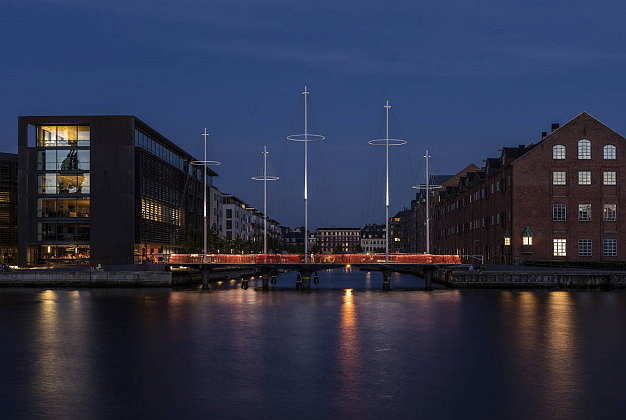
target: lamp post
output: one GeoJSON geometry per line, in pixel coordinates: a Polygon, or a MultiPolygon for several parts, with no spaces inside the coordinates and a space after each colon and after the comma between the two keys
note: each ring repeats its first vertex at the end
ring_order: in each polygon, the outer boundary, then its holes
{"type": "Polygon", "coordinates": [[[384,106],[385,112],[385,138],[379,139],[374,139],[369,141],[368,144],[376,146],[385,146],[385,178],[386,182],[385,193],[385,224],[386,228],[385,235],[385,261],[389,261],[389,212],[390,202],[389,179],[389,148],[393,146],[401,146],[407,144],[407,140],[389,138],[389,114],[392,107],[389,102],[389,100],[387,100],[384,106]]]}
{"type": "Polygon", "coordinates": [[[206,127],[201,135],[202,135],[204,139],[204,159],[200,161],[191,161],[191,165],[196,166],[203,166],[203,263],[206,257],[208,242],[208,228],[207,205],[207,166],[220,166],[222,162],[207,160],[207,138],[210,134],[208,132],[206,127]]]}
{"type": "Polygon", "coordinates": [[[304,134],[295,134],[286,136],[287,140],[304,143],[304,217],[305,221],[304,242],[304,246],[305,262],[308,262],[308,142],[325,140],[325,136],[317,134],[311,134],[308,130],[308,97],[310,93],[306,85],[302,93],[304,100],[304,134]]]}
{"type": "Polygon", "coordinates": [[[412,188],[425,191],[425,230],[426,252],[428,254],[430,254],[430,194],[435,190],[443,187],[440,185],[430,185],[430,172],[429,161],[432,156],[429,153],[428,148],[424,156],[425,160],[425,179],[426,183],[414,186],[412,188]]]}
{"type": "Polygon", "coordinates": [[[265,145],[262,153],[263,157],[263,176],[255,176],[250,179],[258,181],[263,181],[263,201],[264,205],[263,210],[264,215],[263,250],[263,254],[267,254],[267,181],[276,181],[280,178],[276,176],[268,176],[267,171],[267,157],[269,153],[266,146],[265,145]]]}

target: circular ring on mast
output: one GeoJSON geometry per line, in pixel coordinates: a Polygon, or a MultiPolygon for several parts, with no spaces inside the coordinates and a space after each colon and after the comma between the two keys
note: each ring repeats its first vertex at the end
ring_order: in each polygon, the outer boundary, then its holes
{"type": "Polygon", "coordinates": [[[321,141],[326,139],[326,137],[322,135],[314,134],[292,134],[294,135],[289,135],[285,138],[288,140],[296,142],[306,142],[321,141]]]}
{"type": "Polygon", "coordinates": [[[379,139],[375,139],[368,141],[368,144],[376,146],[401,146],[407,144],[407,141],[402,139],[396,139],[388,138],[390,139],[381,138],[379,139]]]}
{"type": "Polygon", "coordinates": [[[220,166],[222,163],[218,161],[206,160],[208,161],[191,161],[190,164],[194,166],[205,166],[203,165],[212,166],[220,166]]]}
{"type": "Polygon", "coordinates": [[[257,176],[251,177],[252,180],[261,181],[274,181],[279,180],[279,177],[277,176],[264,176],[260,175],[262,176],[257,176]]]}

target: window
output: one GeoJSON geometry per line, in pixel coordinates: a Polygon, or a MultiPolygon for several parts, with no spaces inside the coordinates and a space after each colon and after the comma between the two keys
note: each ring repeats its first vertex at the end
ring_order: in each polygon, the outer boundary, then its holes
{"type": "Polygon", "coordinates": [[[90,170],[90,151],[83,149],[50,149],[39,151],[37,161],[38,170],[55,171],[75,171],[90,170]]]}
{"type": "Polygon", "coordinates": [[[578,255],[581,256],[592,256],[592,240],[590,239],[581,239],[579,240],[578,241],[578,255]]]}
{"type": "Polygon", "coordinates": [[[553,152],[553,159],[557,160],[561,160],[566,158],[566,149],[564,145],[555,145],[552,150],[553,152]]]}
{"type": "Polygon", "coordinates": [[[606,160],[615,160],[616,158],[616,147],[613,145],[605,145],[603,148],[603,158],[606,160]]]}
{"type": "Polygon", "coordinates": [[[558,257],[563,257],[567,256],[566,248],[567,246],[567,240],[562,238],[557,238],[559,239],[553,239],[553,256],[558,257]]]}
{"type": "Polygon", "coordinates": [[[553,171],[553,185],[566,185],[566,172],[564,171],[553,171]]]}
{"type": "Polygon", "coordinates": [[[525,246],[532,246],[533,244],[533,234],[530,228],[528,226],[526,227],[525,227],[522,233],[522,244],[525,246]]]}
{"type": "Polygon", "coordinates": [[[90,199],[69,199],[43,198],[37,200],[37,216],[47,218],[58,218],[73,217],[86,218],[90,217],[90,199]]]}
{"type": "Polygon", "coordinates": [[[70,146],[74,147],[79,146],[89,146],[90,134],[90,130],[89,126],[81,126],[72,125],[68,126],[37,126],[37,143],[38,147],[63,147],[70,146]]]}
{"type": "Polygon", "coordinates": [[[603,174],[603,184],[606,185],[616,185],[616,172],[614,171],[604,171],[603,174]]]}
{"type": "Polygon", "coordinates": [[[606,221],[616,221],[617,216],[616,209],[616,204],[604,204],[603,209],[603,220],[606,221]]]}
{"type": "Polygon", "coordinates": [[[578,159],[585,160],[591,159],[591,142],[586,139],[582,139],[578,141],[578,159]]]}
{"type": "Polygon", "coordinates": [[[591,204],[579,204],[578,209],[578,220],[581,221],[590,221],[591,219],[591,204]]]}
{"type": "Polygon", "coordinates": [[[591,185],[591,171],[579,171],[578,174],[578,184],[581,185],[591,185]]]}
{"type": "Polygon", "coordinates": [[[509,237],[504,237],[504,245],[506,246],[510,246],[511,244],[511,238],[509,237]]]}
{"type": "Polygon", "coordinates": [[[566,204],[562,203],[553,203],[553,213],[552,217],[553,221],[566,221],[566,204]]]}
{"type": "Polygon", "coordinates": [[[603,255],[606,256],[617,256],[617,240],[615,239],[604,239],[603,242],[603,255]]]}

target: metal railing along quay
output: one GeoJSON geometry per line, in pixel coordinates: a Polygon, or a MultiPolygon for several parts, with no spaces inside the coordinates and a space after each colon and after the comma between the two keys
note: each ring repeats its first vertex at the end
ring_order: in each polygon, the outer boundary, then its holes
{"type": "Polygon", "coordinates": [[[303,264],[358,265],[394,264],[440,265],[454,265],[463,263],[459,255],[408,254],[390,254],[387,260],[384,254],[309,254],[306,263],[304,254],[182,254],[171,254],[162,262],[172,264],[218,264],[241,265],[273,264],[280,265],[303,264]]]}

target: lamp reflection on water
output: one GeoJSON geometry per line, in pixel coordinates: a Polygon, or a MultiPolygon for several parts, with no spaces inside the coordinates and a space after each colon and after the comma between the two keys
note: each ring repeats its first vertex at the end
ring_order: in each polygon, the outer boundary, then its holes
{"type": "MultiPolygon", "coordinates": [[[[340,316],[338,360],[338,365],[340,373],[341,385],[340,395],[348,394],[361,385],[361,379],[360,375],[361,367],[361,350],[359,342],[359,335],[357,321],[357,306],[355,300],[354,289],[344,289],[342,297],[342,304],[340,308],[340,316]]],[[[343,408],[350,410],[358,411],[356,407],[352,408],[344,402],[343,408]]],[[[350,418],[352,413],[344,413],[343,417],[350,418]]]]}

